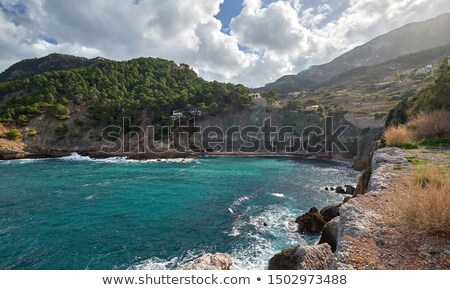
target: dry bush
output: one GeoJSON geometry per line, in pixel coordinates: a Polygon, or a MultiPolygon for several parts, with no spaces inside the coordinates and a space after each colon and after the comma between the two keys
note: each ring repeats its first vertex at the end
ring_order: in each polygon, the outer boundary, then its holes
{"type": "Polygon", "coordinates": [[[408,127],[411,131],[415,140],[419,141],[423,139],[427,139],[445,137],[450,136],[450,111],[442,110],[438,110],[426,113],[421,113],[415,117],[415,118],[408,122],[408,127]]]}
{"type": "Polygon", "coordinates": [[[403,179],[399,179],[394,182],[390,200],[390,209],[394,214],[398,222],[404,225],[409,229],[417,233],[438,234],[450,235],[450,177],[446,169],[435,166],[424,166],[416,167],[413,173],[403,179]]]}
{"type": "Polygon", "coordinates": [[[403,125],[398,125],[400,126],[391,127],[387,128],[384,132],[383,136],[388,146],[397,146],[412,141],[412,136],[407,127],[403,125]]]}

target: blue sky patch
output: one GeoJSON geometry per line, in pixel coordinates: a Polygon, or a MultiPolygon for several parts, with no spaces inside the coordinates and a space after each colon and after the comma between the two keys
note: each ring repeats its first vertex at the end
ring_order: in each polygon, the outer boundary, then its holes
{"type": "Polygon", "coordinates": [[[48,36],[44,35],[40,38],[46,42],[51,44],[56,45],[58,44],[58,42],[55,38],[48,36]]]}
{"type": "Polygon", "coordinates": [[[12,4],[1,4],[0,2],[0,9],[7,15],[15,16],[18,15],[22,15],[26,13],[26,7],[22,3],[12,4]]]}
{"type": "Polygon", "coordinates": [[[221,21],[222,25],[222,31],[225,33],[229,33],[229,26],[232,18],[237,16],[241,13],[243,6],[243,0],[225,0],[223,4],[221,4],[220,9],[220,11],[218,15],[216,15],[216,18],[221,21]]]}

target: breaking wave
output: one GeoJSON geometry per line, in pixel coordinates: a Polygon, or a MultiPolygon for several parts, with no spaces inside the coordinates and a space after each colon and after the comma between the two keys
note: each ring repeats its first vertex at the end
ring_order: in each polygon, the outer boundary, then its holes
{"type": "Polygon", "coordinates": [[[92,158],[88,156],[83,156],[75,152],[68,156],[58,158],[59,160],[68,161],[90,161],[110,163],[182,163],[199,162],[193,158],[168,158],[154,159],[138,160],[130,159],[126,157],[112,157],[99,159],[95,158],[92,158]]]}

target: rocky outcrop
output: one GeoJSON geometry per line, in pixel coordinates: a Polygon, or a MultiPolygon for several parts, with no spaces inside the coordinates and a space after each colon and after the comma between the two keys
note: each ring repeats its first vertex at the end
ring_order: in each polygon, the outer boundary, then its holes
{"type": "Polygon", "coordinates": [[[344,187],[338,186],[335,191],[337,192],[335,193],[344,194],[347,192],[342,188],[344,187]]]}
{"type": "Polygon", "coordinates": [[[332,260],[333,254],[330,245],[326,244],[323,244],[315,246],[298,246],[284,250],[276,255],[270,259],[269,264],[269,270],[325,270],[329,269],[330,264],[332,260]]]}
{"type": "Polygon", "coordinates": [[[354,194],[353,192],[353,197],[355,197],[359,195],[365,194],[367,190],[371,175],[372,171],[372,170],[370,167],[365,170],[364,170],[362,174],[360,175],[358,184],[357,185],[354,194]]]}
{"type": "MultiPolygon", "coordinates": [[[[337,244],[335,253],[335,257],[330,268],[339,270],[352,269],[352,266],[347,261],[351,248],[353,240],[357,240],[363,237],[370,237],[370,227],[372,223],[371,219],[377,219],[381,217],[368,210],[360,207],[357,202],[359,198],[352,199],[340,207],[340,215],[338,227],[337,244]]],[[[376,195],[382,189],[387,188],[387,179],[396,177],[392,170],[393,165],[398,164],[407,164],[408,162],[405,156],[405,152],[398,148],[386,147],[374,151],[372,159],[372,164],[370,168],[364,172],[356,189],[354,196],[361,194],[365,194],[376,195]]]]}
{"type": "Polygon", "coordinates": [[[349,201],[353,198],[352,196],[348,196],[344,198],[343,203],[345,203],[349,201]]]}
{"type": "Polygon", "coordinates": [[[355,187],[354,187],[350,185],[345,185],[345,193],[348,194],[353,195],[353,194],[355,191],[355,187]]]}
{"type": "Polygon", "coordinates": [[[321,244],[326,243],[330,245],[332,252],[335,252],[337,247],[338,234],[339,226],[339,222],[340,218],[336,217],[327,223],[324,228],[320,239],[318,244],[321,244]]]}
{"type": "Polygon", "coordinates": [[[372,160],[371,176],[368,185],[366,193],[374,193],[379,190],[383,189],[387,187],[386,179],[392,178],[394,174],[389,172],[393,165],[400,164],[408,164],[408,161],[405,157],[405,152],[399,148],[393,147],[385,147],[374,152],[372,160]]]}
{"type": "Polygon", "coordinates": [[[298,229],[299,233],[320,233],[325,225],[325,221],[317,208],[311,208],[309,212],[304,214],[303,215],[298,217],[295,221],[298,225],[298,229]]]}
{"type": "Polygon", "coordinates": [[[232,264],[232,260],[230,255],[221,253],[214,254],[207,254],[192,261],[180,267],[179,270],[230,270],[232,264]]]}
{"type": "Polygon", "coordinates": [[[337,245],[335,253],[335,258],[330,268],[338,270],[352,269],[352,266],[345,262],[350,252],[352,240],[367,236],[370,232],[370,218],[378,218],[378,216],[371,212],[363,209],[351,201],[341,206],[337,237],[337,245]]]}
{"type": "Polygon", "coordinates": [[[328,206],[324,208],[320,211],[320,213],[322,216],[324,221],[327,222],[331,221],[333,219],[338,216],[339,216],[339,209],[342,204],[343,203],[338,203],[340,204],[336,204],[328,206]]]}
{"type": "MultiPolygon", "coordinates": [[[[269,262],[269,269],[280,270],[315,269],[328,269],[339,270],[354,269],[348,261],[353,242],[365,238],[372,238],[371,229],[375,220],[380,220],[380,216],[358,204],[358,195],[363,194],[373,194],[386,187],[386,179],[396,177],[391,168],[396,164],[404,164],[408,163],[404,152],[398,148],[383,148],[375,151],[372,157],[372,165],[362,175],[356,189],[351,186],[346,186],[348,193],[353,192],[352,196],[346,197],[344,203],[332,205],[324,208],[319,212],[316,208],[312,208],[309,212],[297,218],[300,233],[319,232],[323,230],[319,244],[313,247],[299,246],[285,250],[274,256],[269,262]],[[329,254],[334,252],[334,256],[329,254]],[[310,259],[314,259],[313,263],[310,259]]],[[[342,187],[338,187],[337,191],[344,191],[342,187]]]]}

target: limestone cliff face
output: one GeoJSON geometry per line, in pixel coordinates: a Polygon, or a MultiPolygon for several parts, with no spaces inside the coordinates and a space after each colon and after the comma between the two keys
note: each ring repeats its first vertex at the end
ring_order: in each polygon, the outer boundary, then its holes
{"type": "MultiPolygon", "coordinates": [[[[23,152],[40,155],[51,155],[66,154],[71,152],[92,153],[98,152],[102,149],[112,155],[121,153],[121,146],[127,145],[127,152],[134,154],[142,151],[146,142],[144,136],[121,134],[119,138],[113,142],[102,138],[104,128],[109,124],[98,124],[91,120],[84,109],[73,104],[69,104],[71,112],[70,119],[66,120],[58,120],[51,116],[44,114],[30,120],[23,130],[23,152]],[[33,135],[26,134],[26,130],[31,128],[37,133],[33,135]],[[57,130],[63,125],[66,131],[61,133],[57,130]]],[[[249,126],[260,128],[264,126],[264,121],[270,119],[270,125],[275,127],[279,130],[283,127],[291,127],[294,131],[294,136],[305,136],[304,129],[311,126],[324,128],[324,119],[322,115],[312,112],[300,112],[283,109],[274,109],[269,111],[264,108],[255,106],[243,109],[234,108],[218,114],[206,114],[196,118],[195,125],[203,130],[210,126],[221,127],[226,142],[233,142],[233,147],[229,146],[224,149],[230,151],[245,145],[244,140],[252,140],[248,136],[241,140],[236,135],[228,136],[225,132],[230,128],[235,127],[241,130],[249,126]]],[[[319,153],[313,155],[343,159],[348,161],[357,160],[367,160],[369,144],[378,137],[378,132],[375,128],[367,132],[347,121],[344,114],[334,114],[333,119],[333,130],[342,125],[347,126],[340,138],[348,149],[348,152],[335,152],[328,154],[319,153]]],[[[143,116],[140,122],[142,129],[151,124],[151,116],[143,116]]],[[[201,144],[201,135],[188,134],[191,141],[197,137],[197,144],[201,144]]],[[[167,147],[167,143],[161,142],[156,144],[158,152],[158,147],[167,147]]],[[[182,135],[181,145],[186,144],[186,135],[182,135]]],[[[265,141],[261,133],[256,136],[261,142],[265,141]]],[[[318,137],[316,141],[323,142],[325,137],[318,137]]],[[[185,126],[188,120],[183,120],[180,125],[185,126]]],[[[281,147],[280,143],[274,142],[275,146],[281,147]]],[[[177,126],[174,126],[174,133],[177,133],[177,126]]],[[[304,154],[308,152],[303,151],[295,153],[304,154]]]]}

